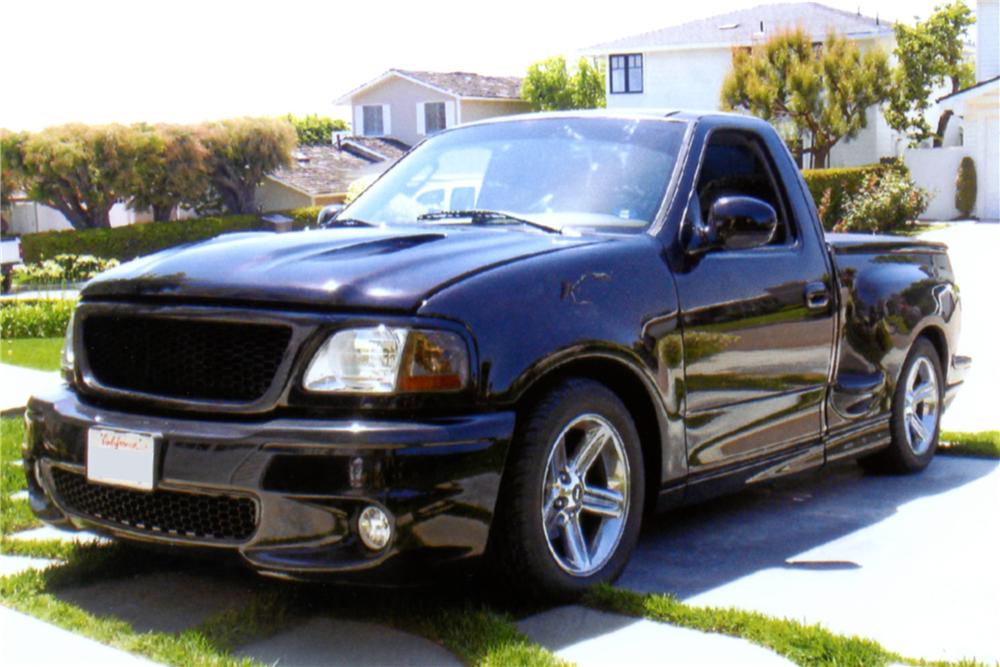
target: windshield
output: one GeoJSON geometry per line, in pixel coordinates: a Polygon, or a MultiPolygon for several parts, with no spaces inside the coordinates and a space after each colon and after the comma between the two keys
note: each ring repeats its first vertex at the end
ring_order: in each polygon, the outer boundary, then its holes
{"type": "Polygon", "coordinates": [[[610,231],[642,231],[653,221],[672,176],[683,141],[686,123],[654,119],[551,117],[471,126],[441,133],[419,145],[338,216],[376,224],[460,224],[487,218],[431,215],[443,211],[503,212],[509,216],[488,218],[494,222],[528,222],[553,228],[576,227],[606,228],[610,231]]]}

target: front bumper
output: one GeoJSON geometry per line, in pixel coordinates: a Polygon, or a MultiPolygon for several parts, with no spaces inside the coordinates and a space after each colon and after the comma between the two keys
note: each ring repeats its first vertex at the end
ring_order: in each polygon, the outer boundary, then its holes
{"type": "Polygon", "coordinates": [[[59,526],[93,530],[122,539],[235,552],[252,567],[266,574],[305,578],[375,571],[379,581],[410,580],[414,563],[423,572],[435,566],[467,561],[484,553],[515,418],[511,411],[419,420],[277,419],[266,421],[222,421],[141,415],[104,409],[83,402],[66,386],[30,400],[26,413],[27,431],[23,454],[32,508],[41,519],[59,526]],[[152,433],[157,436],[154,492],[124,489],[86,481],[86,438],[90,427],[152,433]],[[378,553],[366,549],[358,537],[356,520],[363,507],[373,504],[389,511],[394,526],[391,543],[378,553]],[[196,527],[230,521],[219,508],[236,505],[252,515],[251,529],[238,536],[196,527]],[[129,516],[130,510],[143,514],[139,520],[129,516]]]}

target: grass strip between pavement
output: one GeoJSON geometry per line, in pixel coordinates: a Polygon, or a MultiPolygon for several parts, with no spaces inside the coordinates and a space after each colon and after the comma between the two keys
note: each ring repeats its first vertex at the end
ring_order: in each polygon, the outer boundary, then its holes
{"type": "Polygon", "coordinates": [[[952,455],[1000,459],[1000,431],[996,430],[991,431],[969,432],[943,432],[940,437],[939,453],[952,455]]]}
{"type": "Polygon", "coordinates": [[[595,609],[627,616],[639,617],[705,632],[718,633],[744,639],[774,651],[799,665],[814,667],[840,667],[846,665],[880,666],[896,662],[933,667],[975,667],[983,664],[965,660],[959,662],[931,661],[905,658],[886,649],[873,640],[834,633],[817,624],[809,625],[790,619],[780,619],[757,612],[730,608],[703,607],[688,605],[669,595],[659,594],[644,594],[602,585],[592,589],[585,595],[583,603],[595,609]]]}

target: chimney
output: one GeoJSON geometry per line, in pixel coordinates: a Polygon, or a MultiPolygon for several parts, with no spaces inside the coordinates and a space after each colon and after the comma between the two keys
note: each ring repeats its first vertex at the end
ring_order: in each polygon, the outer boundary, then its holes
{"type": "Polygon", "coordinates": [[[976,81],[984,81],[1000,75],[1000,0],[979,0],[977,4],[976,15],[977,44],[976,65],[976,81]]]}

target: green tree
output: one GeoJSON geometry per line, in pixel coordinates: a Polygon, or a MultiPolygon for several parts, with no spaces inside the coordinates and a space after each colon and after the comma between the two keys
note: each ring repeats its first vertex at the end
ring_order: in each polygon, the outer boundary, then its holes
{"type": "Polygon", "coordinates": [[[325,145],[331,143],[333,132],[348,130],[347,121],[311,114],[300,117],[296,117],[289,113],[283,118],[292,125],[296,132],[299,145],[325,145]]]}
{"type": "Polygon", "coordinates": [[[532,110],[539,111],[597,108],[606,107],[605,80],[604,72],[590,63],[587,59],[581,57],[571,72],[564,57],[558,56],[534,63],[530,66],[522,85],[522,97],[531,104],[532,110]]]}
{"type": "Polygon", "coordinates": [[[221,121],[205,125],[201,131],[201,140],[208,152],[207,163],[210,182],[225,209],[232,214],[255,213],[255,191],[266,175],[278,168],[290,164],[296,143],[296,132],[286,120],[267,118],[242,118],[221,121]]]}
{"type": "Polygon", "coordinates": [[[134,188],[137,172],[136,163],[143,137],[135,129],[120,125],[94,126],[67,124],[28,135],[22,144],[24,176],[30,198],[60,211],[75,229],[110,227],[110,211],[114,204],[128,195],[134,188]]]}
{"type": "Polygon", "coordinates": [[[155,221],[169,221],[179,205],[193,206],[203,198],[210,184],[208,168],[208,152],[194,127],[179,125],[140,125],[135,128],[139,135],[135,167],[137,174],[131,192],[131,207],[138,209],[151,209],[155,221]]]}
{"type": "Polygon", "coordinates": [[[734,49],[732,66],[723,83],[720,102],[724,109],[745,111],[779,125],[790,125],[792,138],[808,137],[809,142],[791,141],[790,148],[797,157],[807,154],[813,155],[813,167],[827,167],[830,151],[840,140],[854,138],[867,124],[867,109],[885,101],[889,93],[889,66],[886,54],[877,48],[862,53],[856,44],[839,35],[831,33],[822,45],[814,46],[808,34],[801,28],[778,34],[750,50],[734,49]]]}
{"type": "Polygon", "coordinates": [[[972,11],[960,0],[955,0],[949,4],[938,6],[928,19],[911,27],[899,22],[895,25],[896,47],[894,52],[898,62],[892,73],[892,93],[884,114],[890,127],[908,135],[912,146],[933,137],[935,147],[940,145],[952,113],[949,109],[944,111],[939,118],[936,130],[932,130],[925,115],[932,103],[935,89],[948,85],[952,94],[974,82],[974,69],[972,63],[966,60],[963,52],[968,29],[975,21],[972,11]]]}

